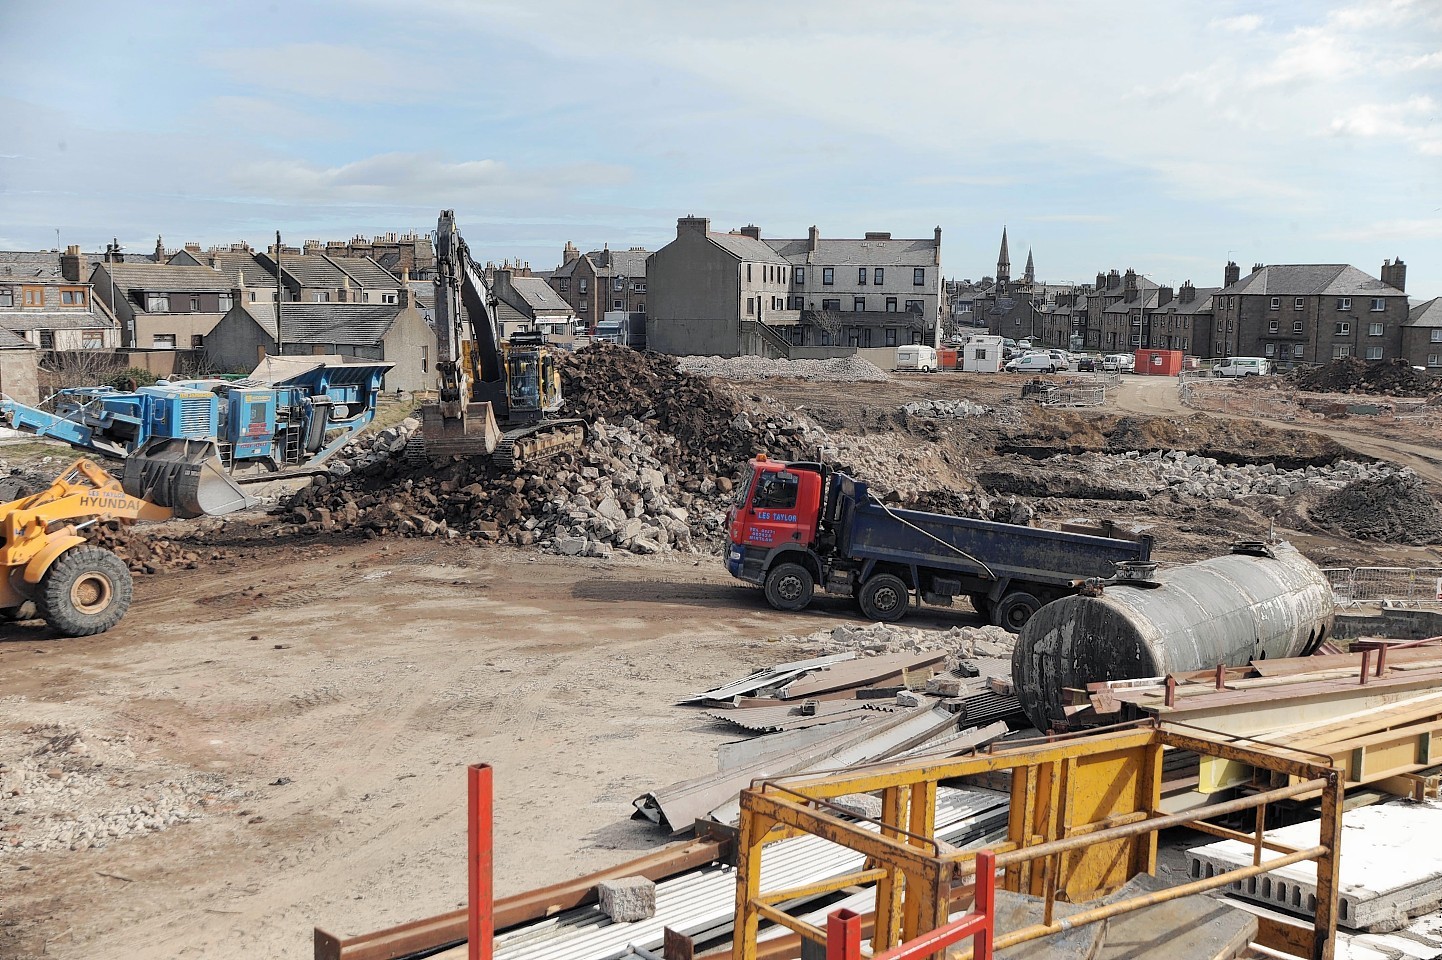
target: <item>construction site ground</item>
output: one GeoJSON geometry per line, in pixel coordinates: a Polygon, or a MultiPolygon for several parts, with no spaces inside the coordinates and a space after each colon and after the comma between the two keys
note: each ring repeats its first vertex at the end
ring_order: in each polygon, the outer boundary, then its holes
{"type": "MultiPolygon", "coordinates": [[[[279,535],[272,520],[259,516],[210,535],[194,568],[137,577],[135,605],[120,626],[97,638],[59,640],[40,622],[0,625],[0,762],[42,759],[18,794],[68,822],[80,817],[96,829],[58,833],[45,851],[6,849],[12,838],[42,828],[0,812],[0,957],[297,958],[310,956],[313,925],[350,935],[456,908],[465,894],[464,767],[483,760],[496,766],[496,875],[499,895],[527,890],[635,857],[666,839],[652,825],[630,821],[631,800],[646,789],[714,771],[716,745],[737,736],[673,701],[802,652],[786,640],[857,616],[845,600],[826,599],[804,614],[781,614],[725,573],[716,555],[687,553],[595,559],[455,540],[279,535]]],[[[926,478],[925,491],[976,490],[976,475],[999,464],[1018,477],[1048,476],[1042,454],[1186,448],[1242,462],[1324,463],[1349,451],[1406,463],[1431,484],[1442,479],[1435,448],[1367,433],[1365,423],[1276,424],[1305,431],[1282,434],[1248,416],[1205,418],[1178,402],[1175,381],[1131,377],[1100,410],[1040,410],[1018,399],[1022,378],[936,375],[859,384],[773,381],[737,385],[741,394],[772,397],[848,442],[858,464],[905,461],[926,478]],[[922,396],[994,405],[993,415],[947,420],[896,419],[897,406],[922,396]]],[[[1029,498],[1041,523],[1088,514],[1148,523],[1164,560],[1198,559],[1269,522],[1317,561],[1344,564],[1439,565],[1439,547],[1352,540],[1305,522],[1296,505],[1179,502],[1168,497],[1129,501],[1041,496],[1029,498]]],[[[964,605],[913,615],[911,625],[978,624],[964,605]]]]}

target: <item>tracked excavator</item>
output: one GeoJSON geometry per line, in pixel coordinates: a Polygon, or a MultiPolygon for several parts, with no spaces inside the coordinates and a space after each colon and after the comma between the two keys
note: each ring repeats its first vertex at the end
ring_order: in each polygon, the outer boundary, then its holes
{"type": "Polygon", "coordinates": [[[373,419],[387,363],[344,363],[339,358],[271,357],[249,377],[237,381],[205,380],[166,382],[125,392],[106,387],[69,388],[52,397],[53,413],[0,395],[0,425],[59,441],[121,465],[119,479],[91,459],[76,460],[47,490],[0,505],[0,618],[17,619],[32,602],[38,614],[63,636],[82,636],[104,632],[119,622],[129,607],[132,585],[128,568],[114,553],[90,543],[81,533],[95,523],[223,516],[255,503],[245,490],[248,484],[314,472],[373,419]]]}
{"type": "Polygon", "coordinates": [[[423,404],[421,433],[408,444],[407,457],[415,462],[449,455],[490,456],[498,465],[508,469],[579,449],[587,439],[584,420],[558,416],[564,405],[556,354],[543,333],[521,333],[502,340],[496,314],[498,303],[471,259],[450,209],[439,215],[436,237],[435,324],[439,346],[437,368],[438,399],[423,404]]]}

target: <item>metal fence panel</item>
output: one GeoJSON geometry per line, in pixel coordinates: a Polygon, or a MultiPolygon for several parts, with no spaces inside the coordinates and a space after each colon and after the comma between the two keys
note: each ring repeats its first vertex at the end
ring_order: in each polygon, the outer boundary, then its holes
{"type": "Polygon", "coordinates": [[[1428,607],[1442,606],[1442,567],[1361,567],[1357,568],[1324,568],[1322,571],[1332,585],[1336,602],[1342,605],[1369,603],[1401,603],[1409,606],[1428,607]]]}

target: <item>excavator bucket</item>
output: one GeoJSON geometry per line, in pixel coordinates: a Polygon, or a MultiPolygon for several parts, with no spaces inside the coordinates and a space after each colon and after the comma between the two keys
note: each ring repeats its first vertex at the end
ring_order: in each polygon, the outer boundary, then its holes
{"type": "Polygon", "coordinates": [[[253,505],[254,501],[249,499],[225,470],[218,446],[213,440],[161,439],[148,444],[125,460],[121,483],[126,493],[171,509],[181,518],[225,515],[253,505]]]}
{"type": "Polygon", "coordinates": [[[427,403],[422,407],[422,435],[425,457],[462,456],[488,456],[495,451],[503,436],[495,418],[492,405],[487,402],[466,404],[464,417],[446,417],[439,403],[427,403]]]}

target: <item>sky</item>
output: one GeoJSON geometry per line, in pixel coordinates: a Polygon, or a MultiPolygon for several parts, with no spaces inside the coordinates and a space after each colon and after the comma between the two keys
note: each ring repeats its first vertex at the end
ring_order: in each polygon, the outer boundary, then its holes
{"type": "Polygon", "coordinates": [[[584,249],[664,246],[682,215],[708,216],[719,231],[756,223],[765,237],[858,236],[870,229],[923,238],[942,226],[944,274],[973,280],[994,273],[1001,230],[1008,228],[1014,276],[1033,248],[1039,280],[1086,283],[1099,271],[1132,268],[1159,283],[1221,285],[1224,263],[1351,263],[1376,277],[1385,258],[1402,257],[1413,298],[1442,296],[1442,0],[1236,2],[1183,0],[890,0],[507,2],[440,0],[254,3],[49,3],[0,0],[0,107],[11,120],[0,134],[0,249],[101,248],[115,236],[130,251],[244,240],[263,247],[279,229],[287,243],[434,228],[439,210],[452,207],[474,256],[553,269],[567,240],[584,249]]]}

